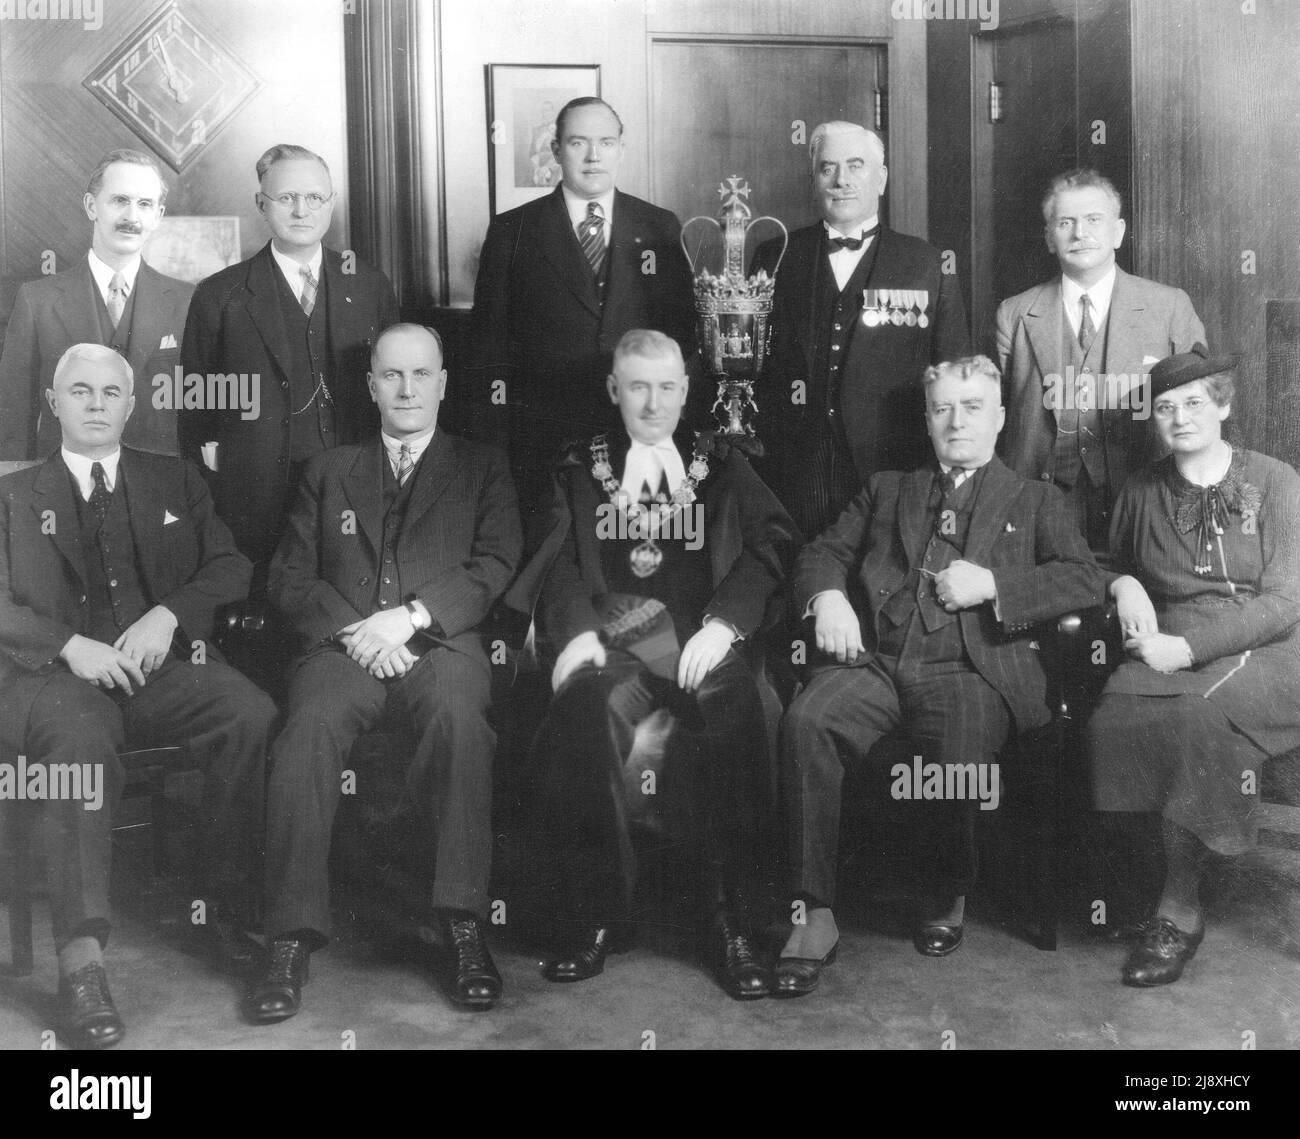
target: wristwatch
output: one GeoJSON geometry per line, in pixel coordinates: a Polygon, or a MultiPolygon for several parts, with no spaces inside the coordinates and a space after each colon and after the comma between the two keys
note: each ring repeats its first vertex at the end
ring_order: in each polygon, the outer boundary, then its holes
{"type": "Polygon", "coordinates": [[[413,628],[418,631],[422,630],[428,627],[431,622],[430,618],[426,615],[422,608],[413,601],[406,601],[404,607],[410,615],[413,628]]]}

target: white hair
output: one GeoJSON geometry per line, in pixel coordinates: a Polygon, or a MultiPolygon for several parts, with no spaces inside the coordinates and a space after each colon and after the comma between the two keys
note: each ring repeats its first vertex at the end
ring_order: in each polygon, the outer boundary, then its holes
{"type": "Polygon", "coordinates": [[[125,382],[127,394],[132,394],[134,378],[133,370],[126,358],[113,348],[97,343],[84,342],[72,345],[61,356],[56,366],[51,382],[51,387],[57,387],[59,380],[75,360],[84,360],[104,365],[119,370],[125,382]]]}
{"type": "Polygon", "coordinates": [[[869,150],[882,167],[885,163],[885,148],[882,140],[875,132],[859,124],[843,121],[831,121],[820,124],[813,129],[809,144],[809,150],[812,163],[815,169],[823,143],[829,138],[853,134],[865,135],[869,150]]]}

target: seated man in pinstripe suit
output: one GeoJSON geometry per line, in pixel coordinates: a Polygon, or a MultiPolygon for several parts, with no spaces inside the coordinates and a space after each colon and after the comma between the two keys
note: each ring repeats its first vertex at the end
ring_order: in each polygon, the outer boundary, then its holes
{"type": "Polygon", "coordinates": [[[790,707],[782,724],[782,765],[790,825],[795,927],[776,966],[777,995],[810,993],[837,950],[838,932],[833,915],[841,785],[846,766],[862,762],[878,739],[903,726],[921,757],[925,786],[913,788],[911,772],[879,777],[880,794],[928,799],[917,845],[927,862],[920,868],[930,897],[913,942],[920,954],[943,957],[961,942],[964,898],[975,872],[974,809],[996,802],[995,757],[1013,730],[1021,733],[1049,722],[1044,673],[1027,633],[1035,623],[1101,601],[1102,576],[1056,487],[1016,476],[993,455],[1004,419],[999,371],[981,355],[933,366],[925,372],[926,419],[937,462],[910,473],[876,473],[834,524],[803,549],[796,563],[793,594],[799,612],[814,620],[817,655],[812,679],[790,707]]]}
{"type": "Polygon", "coordinates": [[[406,778],[413,800],[435,835],[436,865],[431,900],[454,970],[451,999],[470,1007],[490,1007],[500,995],[501,981],[483,938],[492,845],[490,812],[495,736],[486,719],[491,669],[476,629],[513,575],[523,546],[515,490],[502,451],[449,436],[436,425],[446,383],[440,339],[434,329],[399,323],[382,332],[373,348],[368,384],[382,423],[380,436],[323,452],[309,460],[268,580],[268,596],[299,636],[301,653],[291,674],[285,725],[272,747],[267,813],[267,968],[245,1002],[249,1017],[260,1024],[283,1020],[298,1011],[310,953],[327,942],[330,931],[328,852],[344,772],[353,741],[393,707],[409,718],[415,742],[406,778]]]}

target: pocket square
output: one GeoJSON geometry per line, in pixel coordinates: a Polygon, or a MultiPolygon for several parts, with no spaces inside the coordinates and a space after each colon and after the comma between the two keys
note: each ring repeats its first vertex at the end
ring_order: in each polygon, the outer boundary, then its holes
{"type": "Polygon", "coordinates": [[[163,526],[178,522],[179,518],[166,509],[165,509],[163,526]]]}
{"type": "Polygon", "coordinates": [[[174,334],[169,334],[164,336],[160,343],[159,350],[169,349],[178,347],[174,334]]]}
{"type": "Polygon", "coordinates": [[[1159,362],[1159,357],[1148,355],[1144,355],[1142,362],[1142,367],[1146,368],[1154,364],[1159,362]]]}
{"type": "Polygon", "coordinates": [[[1005,532],[1009,534],[1014,533],[1018,530],[1017,529],[1014,524],[1009,521],[1005,525],[1005,532]]]}

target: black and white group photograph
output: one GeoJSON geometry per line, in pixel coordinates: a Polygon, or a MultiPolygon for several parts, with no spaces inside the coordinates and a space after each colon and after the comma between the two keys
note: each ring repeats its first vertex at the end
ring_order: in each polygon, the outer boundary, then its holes
{"type": "Polygon", "coordinates": [[[0,0],[0,1050],[77,1051],[23,1091],[38,1106],[150,1117],[148,1076],[148,1052],[471,1050],[1013,1052],[1110,1054],[1099,1115],[1250,1113],[1253,1055],[1300,1049],[1300,262],[1289,189],[1300,179],[1300,5],[1291,0],[0,0]]]}

